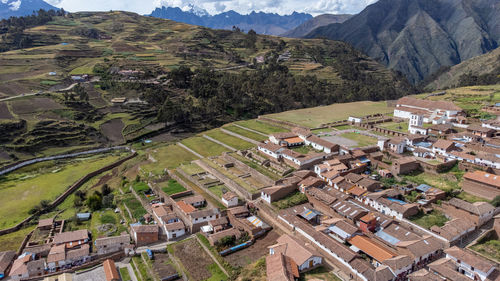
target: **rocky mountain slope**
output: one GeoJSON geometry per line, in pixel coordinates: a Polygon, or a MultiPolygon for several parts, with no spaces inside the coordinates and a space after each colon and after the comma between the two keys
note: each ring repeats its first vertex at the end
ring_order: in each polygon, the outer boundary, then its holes
{"type": "Polygon", "coordinates": [[[179,22],[207,27],[217,29],[223,29],[230,30],[235,26],[246,31],[252,29],[260,34],[275,35],[281,34],[296,27],[313,17],[308,14],[295,12],[290,15],[282,15],[271,13],[257,12],[253,12],[247,15],[243,15],[233,11],[229,11],[215,15],[211,15],[192,9],[188,11],[184,11],[179,8],[166,7],[156,8],[149,16],[160,18],[173,20],[179,22]]]}
{"type": "Polygon", "coordinates": [[[500,1],[496,0],[382,0],[367,7],[360,13],[341,24],[333,24],[318,28],[306,36],[312,38],[320,36],[348,42],[390,68],[404,73],[412,82],[417,83],[444,66],[451,66],[466,60],[485,53],[496,48],[500,41],[500,1]]]}
{"type": "Polygon", "coordinates": [[[37,11],[41,9],[46,10],[59,10],[55,7],[42,0],[2,0],[0,3],[0,19],[6,19],[4,18],[23,16],[28,15],[32,15],[33,11],[37,11]]]}
{"type": "Polygon", "coordinates": [[[315,17],[305,22],[293,29],[281,34],[281,36],[293,38],[300,38],[305,36],[317,28],[320,27],[335,23],[343,23],[348,19],[353,16],[349,14],[340,14],[336,15],[332,14],[323,14],[315,17]]]}
{"type": "MultiPolygon", "coordinates": [[[[500,76],[500,48],[497,48],[483,55],[472,58],[452,67],[443,69],[431,77],[430,81],[424,88],[429,91],[440,89],[443,89],[457,87],[461,85],[461,83],[466,83],[466,81],[462,81],[464,76],[471,75],[478,77],[489,75],[496,76],[500,76]]],[[[489,81],[478,81],[478,84],[485,84],[489,81]]],[[[500,81],[500,77],[496,79],[500,81]]]]}

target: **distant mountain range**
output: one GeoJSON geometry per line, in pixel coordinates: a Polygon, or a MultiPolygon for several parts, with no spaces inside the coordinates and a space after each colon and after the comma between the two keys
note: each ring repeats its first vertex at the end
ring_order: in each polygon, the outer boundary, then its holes
{"type": "Polygon", "coordinates": [[[315,29],[324,26],[335,23],[342,23],[353,16],[349,14],[340,14],[336,15],[332,14],[323,14],[315,17],[305,22],[293,29],[281,34],[281,36],[293,38],[297,38],[304,37],[315,29]]]}
{"type": "Polygon", "coordinates": [[[326,37],[330,39],[346,41],[392,69],[400,71],[406,75],[413,83],[417,83],[437,71],[444,66],[452,66],[471,58],[485,53],[494,49],[500,44],[500,1],[496,0],[381,0],[367,7],[360,13],[354,16],[343,23],[337,23],[317,28],[307,35],[308,38],[321,37],[326,37]]]}
{"type": "Polygon", "coordinates": [[[59,9],[49,4],[42,0],[0,0],[0,19],[5,19],[5,18],[22,16],[31,15],[35,11],[37,11],[41,9],[46,10],[57,10],[59,9]]]}
{"type": "Polygon", "coordinates": [[[164,7],[160,8],[156,8],[149,16],[177,21],[189,24],[203,26],[215,29],[231,29],[235,26],[245,31],[253,30],[260,34],[275,35],[280,35],[313,18],[310,14],[293,12],[291,15],[282,15],[271,13],[257,12],[253,12],[247,15],[243,15],[231,10],[215,15],[210,15],[202,10],[194,7],[187,11],[181,9],[176,7],[164,7]]]}

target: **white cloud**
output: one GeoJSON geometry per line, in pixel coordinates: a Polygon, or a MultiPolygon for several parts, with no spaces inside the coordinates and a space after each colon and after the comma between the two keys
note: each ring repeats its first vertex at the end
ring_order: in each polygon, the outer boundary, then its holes
{"type": "Polygon", "coordinates": [[[245,14],[255,11],[271,12],[282,14],[291,14],[293,11],[310,13],[314,15],[325,13],[356,13],[360,11],[367,5],[377,1],[375,0],[314,0],[310,1],[300,0],[104,0],[88,0],[84,1],[78,0],[46,0],[51,4],[65,9],[69,11],[94,11],[123,10],[136,12],[140,14],[148,14],[156,7],[167,6],[180,8],[186,11],[192,5],[202,8],[213,14],[225,11],[232,10],[245,14]]]}
{"type": "Polygon", "coordinates": [[[15,11],[19,10],[21,4],[21,0],[16,0],[18,1],[14,1],[7,4],[11,7],[9,9],[13,11],[15,11]]]}

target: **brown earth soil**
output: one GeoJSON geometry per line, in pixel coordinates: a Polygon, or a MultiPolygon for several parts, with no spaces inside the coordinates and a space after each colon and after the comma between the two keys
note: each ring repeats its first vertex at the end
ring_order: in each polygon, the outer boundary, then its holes
{"type": "Polygon", "coordinates": [[[6,103],[5,102],[1,102],[0,105],[0,119],[14,119],[8,108],[6,103]]]}
{"type": "Polygon", "coordinates": [[[101,131],[105,137],[106,136],[113,144],[120,144],[124,142],[122,131],[124,127],[124,125],[121,119],[117,118],[118,119],[113,119],[101,125],[101,131]]]}
{"type": "Polygon", "coordinates": [[[171,276],[178,272],[176,270],[170,263],[170,260],[168,256],[168,254],[161,254],[157,253],[154,255],[153,268],[153,269],[157,274],[160,278],[160,280],[163,278],[171,276]]]}
{"type": "Polygon", "coordinates": [[[20,115],[24,114],[28,114],[36,112],[52,110],[57,109],[63,109],[64,107],[53,100],[49,98],[41,97],[37,97],[35,98],[25,99],[9,101],[11,103],[14,113],[20,115]]]}
{"type": "Polygon", "coordinates": [[[231,254],[223,258],[233,266],[237,267],[239,266],[243,267],[254,262],[263,256],[268,255],[268,247],[275,244],[280,235],[276,231],[272,230],[263,237],[257,239],[253,245],[249,247],[231,254]]]}
{"type": "Polygon", "coordinates": [[[184,267],[188,272],[190,277],[189,280],[199,281],[207,279],[211,277],[211,273],[208,269],[208,266],[215,262],[212,259],[202,248],[198,243],[196,239],[189,239],[189,240],[175,245],[174,250],[175,256],[180,260],[184,267]]]}

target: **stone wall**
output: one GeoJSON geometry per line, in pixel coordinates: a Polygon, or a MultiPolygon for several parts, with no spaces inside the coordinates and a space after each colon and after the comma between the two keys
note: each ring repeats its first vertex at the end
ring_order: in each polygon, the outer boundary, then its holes
{"type": "MultiPolygon", "coordinates": [[[[137,153],[134,152],[133,154],[127,157],[121,159],[107,166],[90,173],[86,175],[69,187],[68,187],[66,191],[58,197],[52,202],[49,205],[46,209],[46,211],[50,210],[56,207],[60,204],[71,194],[79,188],[86,182],[90,179],[104,172],[108,171],[137,156],[137,153]]],[[[7,229],[0,230],[0,236],[14,232],[20,229],[28,223],[35,217],[39,216],[41,214],[36,214],[32,215],[27,218],[15,226],[7,229]]]]}

